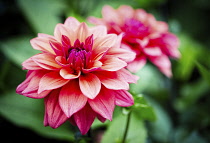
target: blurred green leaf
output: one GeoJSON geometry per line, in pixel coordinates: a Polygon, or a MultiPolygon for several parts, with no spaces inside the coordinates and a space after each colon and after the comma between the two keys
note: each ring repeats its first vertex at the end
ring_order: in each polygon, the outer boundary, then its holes
{"type": "Polygon", "coordinates": [[[201,79],[197,81],[196,82],[184,84],[179,91],[181,96],[175,100],[174,105],[177,111],[182,111],[186,110],[195,104],[196,101],[200,98],[205,95],[206,91],[207,93],[209,89],[209,86],[205,80],[201,79]]]}
{"type": "Polygon", "coordinates": [[[195,62],[199,57],[201,54],[202,56],[201,52],[203,48],[202,45],[201,45],[186,35],[181,35],[179,36],[180,40],[180,47],[179,49],[181,53],[181,57],[178,61],[176,67],[175,65],[174,73],[174,77],[178,79],[184,80],[184,81],[188,80],[191,76],[193,70],[195,66],[195,62]]]}
{"type": "Polygon", "coordinates": [[[0,49],[9,59],[19,66],[21,66],[21,63],[30,57],[40,52],[40,51],[35,50],[31,47],[30,42],[31,36],[18,36],[20,37],[13,38],[6,41],[0,43],[1,48],[0,49]]]}
{"type": "Polygon", "coordinates": [[[197,62],[196,63],[196,64],[200,72],[204,79],[208,82],[208,83],[210,87],[210,71],[205,68],[204,66],[197,62]]]}
{"type": "Polygon", "coordinates": [[[146,99],[145,99],[143,95],[139,94],[140,95],[134,96],[134,100],[135,102],[133,106],[131,107],[133,112],[136,117],[140,119],[145,120],[155,121],[156,119],[156,117],[153,107],[150,105],[149,104],[146,99]]]}
{"type": "Polygon", "coordinates": [[[19,126],[29,128],[43,136],[51,138],[53,138],[65,140],[71,140],[71,142],[74,138],[73,134],[74,135],[71,131],[70,126],[69,127],[65,125],[65,124],[56,129],[53,129],[49,127],[44,127],[43,123],[44,113],[44,104],[41,99],[33,99],[25,97],[21,95],[17,95],[17,94],[13,92],[9,92],[5,94],[0,96],[0,114],[2,115],[10,121],[19,126]]]}
{"type": "MultiPolygon", "coordinates": [[[[122,114],[120,114],[115,118],[114,118],[112,122],[111,121],[102,139],[102,143],[121,143],[123,136],[126,124],[127,118],[128,117],[122,114]]],[[[131,113],[130,125],[129,125],[127,137],[127,143],[145,143],[147,135],[146,129],[145,129],[143,121],[138,119],[138,118],[131,113]]]]}
{"type": "Polygon", "coordinates": [[[65,1],[63,0],[18,0],[18,3],[24,14],[33,28],[34,28],[35,32],[40,33],[53,34],[54,29],[56,25],[57,24],[61,22],[61,14],[63,14],[65,9],[65,1]]]}
{"type": "Polygon", "coordinates": [[[170,118],[168,114],[164,109],[164,108],[160,106],[161,105],[156,102],[157,101],[150,99],[152,98],[147,98],[149,102],[153,107],[156,115],[156,121],[152,122],[149,122],[149,130],[148,128],[149,132],[148,133],[154,138],[158,141],[162,143],[168,142],[168,141],[170,134],[171,130],[172,132],[172,123],[170,118]]]}

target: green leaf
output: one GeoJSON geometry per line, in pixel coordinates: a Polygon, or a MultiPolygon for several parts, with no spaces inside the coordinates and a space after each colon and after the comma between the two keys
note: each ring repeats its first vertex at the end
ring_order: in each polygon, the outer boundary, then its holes
{"type": "Polygon", "coordinates": [[[156,121],[152,122],[149,122],[149,132],[148,132],[150,135],[151,136],[156,140],[162,143],[168,142],[168,141],[170,134],[171,130],[172,132],[172,123],[170,118],[166,111],[160,106],[161,105],[156,102],[157,101],[150,99],[152,98],[147,98],[149,102],[153,107],[155,111],[156,117],[157,118],[156,121]]]}
{"type": "Polygon", "coordinates": [[[205,68],[204,66],[197,62],[196,63],[196,64],[200,72],[204,79],[208,82],[208,83],[210,87],[210,71],[205,68]]]}
{"type": "Polygon", "coordinates": [[[180,47],[179,49],[181,53],[181,57],[178,61],[176,67],[175,65],[174,73],[174,77],[178,79],[186,81],[187,80],[191,77],[192,72],[195,66],[195,62],[199,57],[201,54],[202,56],[201,52],[203,48],[202,45],[201,45],[189,37],[190,36],[185,35],[181,35],[179,36],[180,40],[180,47]]]}
{"type": "Polygon", "coordinates": [[[18,3],[23,12],[23,13],[26,17],[31,25],[35,30],[35,32],[40,33],[53,34],[54,29],[56,25],[57,24],[61,22],[61,14],[64,13],[65,7],[65,1],[63,0],[18,0],[18,3]]]}
{"type": "Polygon", "coordinates": [[[134,96],[134,100],[135,102],[133,106],[131,107],[133,112],[134,112],[135,116],[140,119],[145,120],[155,121],[156,119],[156,117],[153,107],[150,105],[149,104],[146,99],[145,99],[143,95],[139,94],[140,95],[134,96]]]}
{"type": "Polygon", "coordinates": [[[25,127],[29,128],[41,135],[46,137],[72,141],[74,138],[73,134],[70,128],[67,126],[65,124],[56,129],[52,129],[51,127],[44,127],[43,123],[44,109],[43,100],[39,99],[33,99],[19,95],[18,95],[14,92],[9,92],[1,96],[0,101],[0,114],[18,126],[25,127]]]}
{"type": "Polygon", "coordinates": [[[41,51],[38,51],[33,49],[30,44],[30,39],[32,39],[32,37],[30,36],[20,36],[0,43],[1,48],[0,49],[9,59],[19,66],[21,66],[21,63],[30,57],[41,51]]]}
{"type": "MultiPolygon", "coordinates": [[[[128,117],[122,114],[120,114],[115,118],[114,118],[112,122],[111,121],[102,139],[102,143],[121,143],[122,141],[123,136],[126,124],[127,118],[128,117]]],[[[143,121],[138,118],[131,113],[130,125],[129,125],[127,137],[127,142],[125,143],[145,143],[147,135],[146,129],[145,129],[143,121]]]]}

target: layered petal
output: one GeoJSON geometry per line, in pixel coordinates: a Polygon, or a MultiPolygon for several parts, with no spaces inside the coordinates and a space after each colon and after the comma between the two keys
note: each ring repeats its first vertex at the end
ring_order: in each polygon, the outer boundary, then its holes
{"type": "Polygon", "coordinates": [[[113,95],[115,95],[115,101],[116,105],[123,107],[133,106],[132,105],[134,104],[134,100],[132,96],[128,91],[123,90],[119,90],[117,91],[113,91],[113,95]]]}
{"type": "Polygon", "coordinates": [[[70,117],[75,113],[82,109],[85,105],[87,101],[87,97],[83,95],[81,91],[80,90],[78,85],[79,85],[78,81],[74,80],[73,80],[68,83],[68,84],[63,87],[62,88],[59,97],[59,103],[63,111],[68,118],[70,117]]]}
{"type": "Polygon", "coordinates": [[[38,93],[40,93],[47,90],[50,90],[59,88],[63,86],[69,82],[69,80],[64,79],[60,76],[58,72],[50,72],[46,74],[41,78],[40,79],[38,93]]]}
{"type": "Polygon", "coordinates": [[[44,126],[51,126],[52,128],[56,128],[60,126],[62,124],[68,119],[67,117],[62,110],[59,104],[58,99],[60,91],[59,89],[53,91],[44,99],[45,107],[44,124],[44,126]]]}
{"type": "Polygon", "coordinates": [[[101,83],[98,77],[95,75],[91,73],[86,74],[82,75],[79,78],[79,85],[82,92],[85,96],[91,99],[93,99],[97,96],[101,89],[101,83]]]}
{"type": "Polygon", "coordinates": [[[109,90],[103,87],[98,96],[94,99],[88,99],[88,102],[93,110],[104,118],[109,119],[107,120],[112,120],[112,115],[114,110],[115,104],[115,95],[114,97],[111,91],[112,90],[109,90]]]}
{"type": "Polygon", "coordinates": [[[96,114],[92,109],[89,104],[85,104],[87,105],[81,109],[81,110],[74,114],[74,120],[76,124],[81,132],[82,135],[86,134],[90,128],[90,127],[92,124],[96,116],[96,114]]]}

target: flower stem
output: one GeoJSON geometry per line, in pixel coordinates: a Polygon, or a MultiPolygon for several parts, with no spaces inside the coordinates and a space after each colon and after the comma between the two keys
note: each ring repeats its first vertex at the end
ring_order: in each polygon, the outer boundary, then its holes
{"type": "Polygon", "coordinates": [[[126,126],[125,129],[122,141],[122,143],[125,143],[126,141],[126,139],[127,135],[130,122],[131,115],[131,111],[130,111],[127,116],[126,126]]]}

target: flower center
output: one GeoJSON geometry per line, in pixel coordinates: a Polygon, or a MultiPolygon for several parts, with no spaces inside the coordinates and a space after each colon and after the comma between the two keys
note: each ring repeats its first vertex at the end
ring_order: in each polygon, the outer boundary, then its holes
{"type": "Polygon", "coordinates": [[[149,34],[149,28],[146,26],[141,22],[135,19],[131,18],[132,19],[129,19],[125,21],[125,25],[122,28],[122,29],[126,34],[126,35],[130,37],[143,39],[143,38],[149,34]]]}

